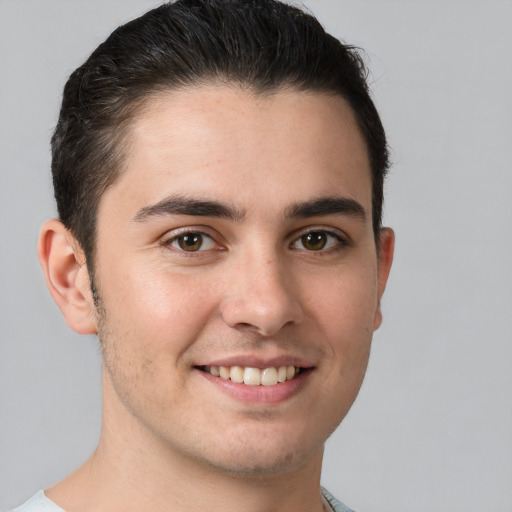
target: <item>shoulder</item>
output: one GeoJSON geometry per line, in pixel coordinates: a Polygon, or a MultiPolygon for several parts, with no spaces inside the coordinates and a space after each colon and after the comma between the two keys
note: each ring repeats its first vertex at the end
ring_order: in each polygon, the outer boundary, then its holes
{"type": "Polygon", "coordinates": [[[11,512],[66,512],[59,507],[49,499],[45,495],[42,489],[26,502],[20,506],[10,511],[11,512]]]}
{"type": "Polygon", "coordinates": [[[327,489],[322,488],[322,493],[325,499],[331,507],[333,512],[355,512],[339,501],[326,490],[327,489]]]}

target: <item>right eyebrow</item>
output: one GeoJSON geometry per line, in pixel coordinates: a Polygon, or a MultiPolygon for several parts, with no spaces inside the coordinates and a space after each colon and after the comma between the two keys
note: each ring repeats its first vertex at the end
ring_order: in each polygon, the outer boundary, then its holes
{"type": "Polygon", "coordinates": [[[198,198],[194,198],[183,196],[170,196],[154,204],[141,208],[133,218],[134,222],[143,222],[153,217],[168,215],[184,215],[204,217],[217,217],[237,221],[243,221],[245,217],[245,213],[230,205],[217,201],[205,200],[198,198]]]}

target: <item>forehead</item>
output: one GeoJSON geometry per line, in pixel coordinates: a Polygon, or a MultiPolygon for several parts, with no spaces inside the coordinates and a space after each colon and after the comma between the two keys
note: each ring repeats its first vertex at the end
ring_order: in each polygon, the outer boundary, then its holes
{"type": "Polygon", "coordinates": [[[333,190],[357,200],[371,210],[371,176],[366,146],[351,108],[341,97],[324,93],[286,89],[260,94],[234,86],[205,86],[161,93],[148,100],[134,118],[127,137],[125,169],[119,181],[106,195],[128,195],[142,206],[156,202],[170,194],[192,195],[239,203],[244,207],[261,207],[261,201],[277,207],[316,196],[332,195],[333,190]]]}

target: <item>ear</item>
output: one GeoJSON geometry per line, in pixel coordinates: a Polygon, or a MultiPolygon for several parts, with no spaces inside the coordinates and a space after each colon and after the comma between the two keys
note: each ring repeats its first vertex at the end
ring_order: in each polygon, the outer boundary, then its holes
{"type": "Polygon", "coordinates": [[[76,332],[82,334],[93,334],[97,332],[94,304],[85,257],[77,241],[59,220],[53,219],[46,222],[41,228],[38,247],[39,260],[43,270],[48,288],[53,298],[63,314],[69,326],[76,332]]]}
{"type": "Polygon", "coordinates": [[[395,236],[393,230],[390,228],[382,228],[379,235],[380,239],[380,244],[378,252],[377,270],[378,292],[378,302],[374,322],[374,330],[378,329],[382,322],[381,299],[384,292],[393,260],[395,241],[395,236]]]}

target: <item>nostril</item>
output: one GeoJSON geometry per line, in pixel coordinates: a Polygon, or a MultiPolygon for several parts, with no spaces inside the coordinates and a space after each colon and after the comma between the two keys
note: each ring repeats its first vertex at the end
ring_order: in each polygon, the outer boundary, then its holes
{"type": "Polygon", "coordinates": [[[243,322],[239,322],[241,323],[237,323],[234,327],[240,330],[244,331],[255,332],[259,332],[259,330],[256,326],[249,323],[243,322]]]}

